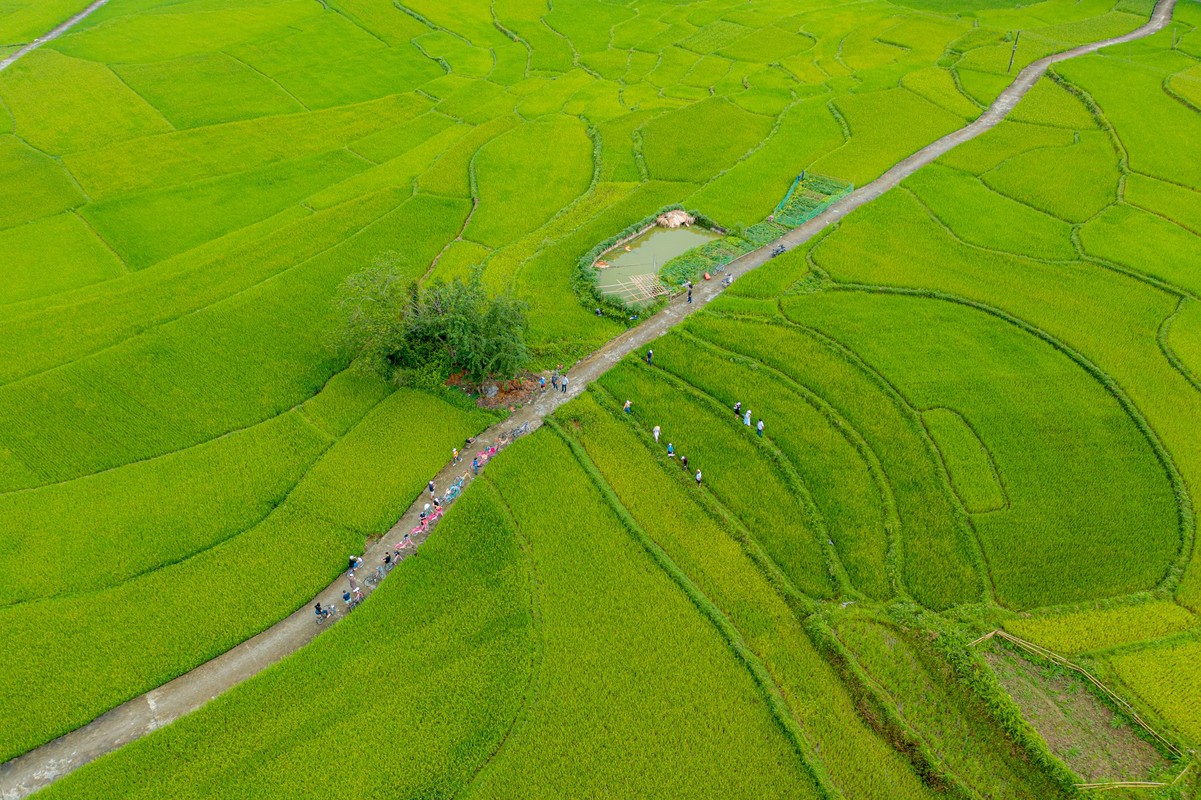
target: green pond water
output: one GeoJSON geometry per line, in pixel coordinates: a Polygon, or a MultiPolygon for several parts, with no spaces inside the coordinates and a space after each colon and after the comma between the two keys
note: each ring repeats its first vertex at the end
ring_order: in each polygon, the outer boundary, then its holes
{"type": "Polygon", "coordinates": [[[667,261],[720,236],[703,228],[683,228],[669,229],[656,227],[628,243],[629,251],[619,248],[601,257],[612,266],[598,271],[598,284],[602,293],[622,297],[621,285],[622,280],[628,282],[633,275],[656,274],[667,261]]]}

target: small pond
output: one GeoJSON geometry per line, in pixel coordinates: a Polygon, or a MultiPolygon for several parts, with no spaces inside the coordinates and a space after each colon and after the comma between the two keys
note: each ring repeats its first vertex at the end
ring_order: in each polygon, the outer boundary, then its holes
{"type": "Polygon", "coordinates": [[[629,301],[628,291],[623,291],[623,284],[628,286],[635,275],[657,275],[665,262],[720,236],[706,229],[697,227],[671,229],[656,227],[624,245],[608,252],[600,259],[611,266],[598,270],[598,285],[602,293],[613,296],[629,301]]]}

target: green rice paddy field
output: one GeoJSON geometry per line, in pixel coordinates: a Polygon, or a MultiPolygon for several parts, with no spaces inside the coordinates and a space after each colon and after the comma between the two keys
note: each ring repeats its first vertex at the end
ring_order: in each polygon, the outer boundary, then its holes
{"type": "MultiPolygon", "coordinates": [[[[300,651],[178,722],[64,777],[47,797],[543,796],[548,797],[1077,798],[1081,769],[1021,713],[970,641],[998,627],[1083,663],[1181,751],[1141,778],[1175,785],[1113,797],[1195,797],[1201,729],[1201,559],[1195,540],[1201,470],[1201,4],[1182,0],[1160,34],[1056,65],[997,127],[949,153],[803,246],[762,266],[654,344],[653,366],[635,352],[496,460],[421,548],[360,609],[300,651]],[[732,415],[735,401],[766,422],[762,437],[732,415]]],[[[485,281],[526,299],[537,368],[577,360],[625,329],[582,303],[571,283],[577,260],[596,244],[672,203],[737,230],[765,219],[803,169],[862,186],[917,149],[977,118],[1022,66],[1044,55],[1135,29],[1152,13],[1151,0],[612,1],[608,0],[112,0],[77,27],[0,72],[0,632],[0,763],[29,751],[222,653],[305,605],[372,536],[388,530],[460,443],[498,419],[458,393],[397,388],[357,372],[332,348],[335,292],[348,275],[386,259],[415,282],[455,278],[482,264],[485,281]]],[[[47,31],[87,3],[0,1],[0,54],[47,31]]]]}

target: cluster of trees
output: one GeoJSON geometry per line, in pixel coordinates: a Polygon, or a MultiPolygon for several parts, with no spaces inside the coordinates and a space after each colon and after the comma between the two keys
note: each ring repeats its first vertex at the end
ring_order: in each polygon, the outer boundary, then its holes
{"type": "Polygon", "coordinates": [[[515,376],[530,362],[531,354],[524,341],[527,305],[510,294],[490,295],[483,284],[481,269],[474,269],[466,281],[460,279],[423,286],[404,277],[395,266],[383,263],[347,278],[336,301],[343,320],[337,347],[364,369],[371,370],[399,384],[430,386],[444,382],[449,375],[459,373],[476,386],[490,380],[504,380],[515,376]]]}

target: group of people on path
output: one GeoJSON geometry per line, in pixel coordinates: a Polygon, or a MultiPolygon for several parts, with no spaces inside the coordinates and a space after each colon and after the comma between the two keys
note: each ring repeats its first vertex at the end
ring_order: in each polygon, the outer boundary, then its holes
{"type": "MultiPolygon", "coordinates": [[[[743,402],[739,401],[734,404],[733,409],[736,418],[741,420],[745,426],[752,427],[752,413],[750,409],[743,409],[743,402]]],[[[757,435],[762,438],[764,434],[765,424],[763,418],[759,417],[755,426],[757,435]]],[[[662,433],[661,426],[657,424],[652,428],[652,435],[655,443],[659,443],[662,433]]],[[[673,442],[667,442],[667,456],[673,459],[677,458],[673,442]]],[[[648,349],[645,358],[647,365],[653,365],[654,353],[653,349],[648,349]]],[[[694,479],[697,485],[701,485],[703,478],[702,471],[698,468],[695,473],[694,479]]],[[[632,404],[631,400],[626,400],[623,407],[625,413],[632,414],[632,404]]],[[[689,469],[687,456],[679,455],[679,461],[685,470],[689,469]]]]}
{"type": "MultiPolygon", "coordinates": [[[[349,586],[341,595],[348,612],[364,599],[364,593],[357,583],[355,572],[364,564],[361,556],[351,556],[348,563],[347,576],[349,586]]],[[[409,549],[417,547],[407,532],[377,568],[378,579],[382,580],[385,575],[390,572],[409,549]]],[[[419,515],[423,526],[439,516],[444,501],[437,496],[435,482],[431,479],[426,485],[432,502],[426,503],[419,515]]],[[[473,474],[478,475],[480,468],[498,451],[494,445],[473,457],[471,466],[473,474]]],[[[562,364],[551,373],[552,389],[567,393],[569,376],[561,372],[562,364]]],[[[740,418],[745,426],[751,427],[752,412],[739,401],[734,404],[733,409],[736,418],[740,418]]],[[[317,602],[314,609],[318,623],[332,617],[334,609],[317,602]]],[[[452,465],[458,465],[464,458],[458,448],[452,448],[452,465]]],[[[662,432],[660,425],[656,424],[651,431],[655,442],[659,443],[662,432]]],[[[699,467],[695,469],[694,479],[698,488],[703,482],[703,473],[699,467]]],[[[667,442],[667,456],[672,459],[678,458],[673,443],[667,442]]],[[[632,400],[625,400],[622,410],[628,415],[633,415],[632,400]]],[[[759,437],[763,436],[765,424],[760,416],[755,427],[759,437]]],[[[645,358],[648,366],[654,365],[654,349],[648,349],[645,358]]],[[[687,456],[680,454],[678,460],[686,472],[690,469],[687,456]]],[[[545,376],[540,378],[540,387],[545,389],[545,376]]],[[[471,445],[473,440],[468,438],[464,446],[471,445]]],[[[689,302],[691,302],[691,283],[689,282],[689,302]]],[[[466,472],[458,485],[467,477],[466,472]]]]}
{"type": "MultiPolygon", "coordinates": [[[[751,422],[752,414],[750,409],[743,410],[743,405],[740,400],[734,404],[733,408],[736,418],[741,418],[745,426],[751,427],[751,422]]],[[[760,417],[758,419],[756,427],[757,435],[762,438],[765,426],[764,420],[760,417]]]]}
{"type": "MultiPolygon", "coordinates": [[[[445,497],[438,496],[434,479],[427,482],[426,490],[429,494],[429,502],[425,503],[419,513],[420,526],[414,530],[420,532],[428,529],[428,525],[439,519],[446,504],[458,494],[468,475],[464,471],[464,475],[452,484],[445,497]]],[[[348,559],[346,575],[348,584],[342,595],[345,612],[349,612],[365,599],[365,595],[358,583],[356,572],[364,566],[363,557],[351,555],[348,559]]],[[[395,544],[391,551],[386,553],[375,569],[376,582],[382,581],[410,550],[415,550],[417,545],[409,533],[405,533],[399,542],[395,544]]],[[[331,619],[336,613],[336,607],[315,602],[314,613],[318,623],[331,619]]],[[[473,459],[472,465],[477,475],[483,460],[487,460],[497,452],[496,446],[491,446],[473,459]]],[[[458,465],[464,460],[459,448],[452,448],[452,465],[458,465]]],[[[464,447],[473,444],[473,439],[467,438],[464,447]]]]}
{"type": "MultiPolygon", "coordinates": [[[[569,376],[563,371],[563,365],[559,364],[551,374],[552,391],[556,390],[566,394],[568,390],[569,376]]],[[[540,377],[540,387],[545,389],[545,379],[540,377]]]]}
{"type": "MultiPolygon", "coordinates": [[[[661,432],[661,426],[657,424],[652,428],[652,435],[656,444],[660,443],[661,432]]],[[[667,454],[669,458],[674,459],[677,457],[673,442],[667,443],[667,454]]],[[[689,464],[687,456],[680,454],[679,461],[685,471],[689,471],[689,464]]],[[[694,479],[697,485],[700,486],[703,479],[703,473],[698,467],[695,472],[694,479]]],[[[654,353],[653,349],[648,349],[645,358],[647,365],[653,365],[654,353]]],[[[622,409],[628,414],[632,414],[632,401],[626,400],[622,409]]]]}

